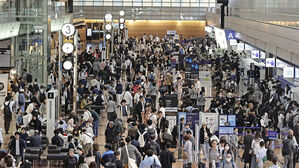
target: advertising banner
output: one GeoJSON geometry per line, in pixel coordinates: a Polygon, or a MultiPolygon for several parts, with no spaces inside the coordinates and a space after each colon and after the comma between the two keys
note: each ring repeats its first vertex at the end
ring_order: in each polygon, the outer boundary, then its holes
{"type": "Polygon", "coordinates": [[[193,131],[194,132],[195,132],[195,128],[196,124],[200,125],[199,120],[199,113],[187,113],[187,117],[186,122],[190,123],[190,127],[193,131]]]}
{"type": "Polygon", "coordinates": [[[221,115],[219,115],[219,134],[233,134],[233,129],[235,128],[236,124],[236,115],[229,115],[231,114],[227,115],[223,114],[221,115]]]}
{"type": "Polygon", "coordinates": [[[212,83],[211,80],[211,75],[210,71],[199,71],[199,77],[198,75],[199,80],[201,83],[202,87],[210,87],[212,83]]]}
{"type": "Polygon", "coordinates": [[[211,131],[213,133],[217,131],[218,131],[218,124],[219,114],[215,113],[204,113],[200,112],[199,120],[200,122],[200,127],[201,127],[203,122],[207,124],[207,126],[211,131]]]}
{"type": "Polygon", "coordinates": [[[8,82],[8,74],[0,74],[0,106],[2,106],[5,101],[5,97],[7,96],[8,82]]]}
{"type": "Polygon", "coordinates": [[[217,44],[221,49],[227,49],[228,45],[227,47],[227,42],[226,35],[225,31],[221,29],[215,27],[214,29],[215,31],[215,36],[217,44]]]}

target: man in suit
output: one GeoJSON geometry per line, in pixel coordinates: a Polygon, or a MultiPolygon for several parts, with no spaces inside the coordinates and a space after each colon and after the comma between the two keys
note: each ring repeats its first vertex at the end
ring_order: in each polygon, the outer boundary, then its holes
{"type": "Polygon", "coordinates": [[[140,96],[140,100],[138,102],[136,106],[136,109],[135,109],[137,117],[138,117],[138,120],[141,124],[142,120],[142,116],[141,115],[144,110],[145,112],[145,98],[142,96],[140,96]]]}
{"type": "Polygon", "coordinates": [[[15,133],[15,138],[13,138],[9,146],[8,147],[10,151],[10,153],[16,160],[16,165],[18,165],[18,164],[21,160],[22,157],[23,159],[23,155],[26,148],[26,144],[24,140],[20,138],[20,133],[18,132],[15,133]]]}
{"type": "Polygon", "coordinates": [[[166,118],[162,116],[164,115],[163,114],[160,110],[158,113],[157,124],[157,133],[159,134],[161,130],[163,130],[165,122],[166,122],[166,118]]]}
{"type": "Polygon", "coordinates": [[[37,130],[36,129],[34,134],[30,139],[30,146],[33,147],[41,147],[41,142],[42,140],[40,134],[39,136],[39,131],[37,130]]]}

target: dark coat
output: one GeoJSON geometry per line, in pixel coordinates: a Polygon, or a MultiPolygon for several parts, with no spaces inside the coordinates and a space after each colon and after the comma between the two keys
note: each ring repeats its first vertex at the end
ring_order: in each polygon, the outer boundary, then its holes
{"type": "MultiPolygon", "coordinates": [[[[8,148],[9,148],[10,152],[11,155],[16,156],[16,139],[14,138],[11,142],[8,148]]],[[[24,149],[26,149],[26,144],[24,140],[20,138],[19,137],[19,142],[20,156],[23,157],[24,149]]]]}
{"type": "Polygon", "coordinates": [[[41,147],[41,143],[42,139],[40,135],[36,134],[30,138],[30,146],[33,147],[41,147]]]}
{"type": "Polygon", "coordinates": [[[253,136],[249,135],[245,135],[244,138],[244,149],[243,158],[245,162],[246,163],[250,163],[251,159],[251,154],[250,156],[249,152],[251,148],[251,145],[253,140],[253,136]]]}
{"type": "Polygon", "coordinates": [[[174,163],[176,161],[174,157],[174,153],[168,150],[163,150],[160,155],[160,160],[162,168],[172,168],[172,163],[174,163]]]}
{"type": "MultiPolygon", "coordinates": [[[[203,126],[200,130],[200,144],[204,144],[204,131],[203,126]]],[[[211,136],[211,134],[209,129],[207,127],[206,129],[209,139],[211,136]]]]}
{"type": "Polygon", "coordinates": [[[73,157],[68,156],[65,160],[64,163],[63,168],[76,168],[77,166],[76,167],[77,163],[77,159],[74,155],[73,157]]]}

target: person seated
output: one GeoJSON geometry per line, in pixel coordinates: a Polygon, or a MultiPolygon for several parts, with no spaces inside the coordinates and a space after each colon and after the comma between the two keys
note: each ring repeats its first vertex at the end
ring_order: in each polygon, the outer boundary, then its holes
{"type": "Polygon", "coordinates": [[[54,130],[54,136],[51,140],[52,145],[63,146],[64,142],[64,140],[59,136],[59,132],[56,128],[56,130],[54,130]]]}
{"type": "Polygon", "coordinates": [[[40,133],[41,129],[41,121],[39,120],[37,115],[33,115],[32,119],[29,124],[29,127],[31,127],[35,130],[38,130],[40,133]]]}
{"type": "Polygon", "coordinates": [[[33,147],[41,147],[41,143],[42,139],[40,135],[39,136],[39,132],[40,131],[36,130],[34,131],[34,135],[30,137],[30,146],[33,147]]]}

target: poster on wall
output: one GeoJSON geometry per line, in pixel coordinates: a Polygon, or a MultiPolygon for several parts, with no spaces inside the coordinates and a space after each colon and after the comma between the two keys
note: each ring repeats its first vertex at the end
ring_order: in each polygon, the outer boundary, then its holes
{"type": "Polygon", "coordinates": [[[219,114],[215,113],[204,113],[200,112],[200,118],[199,116],[200,120],[199,118],[200,122],[200,128],[202,125],[202,123],[206,123],[208,128],[212,131],[210,132],[213,133],[217,131],[218,131],[218,124],[219,114]]]}
{"type": "Polygon", "coordinates": [[[8,74],[0,74],[0,106],[2,106],[5,101],[5,97],[7,96],[7,92],[8,80],[8,74]]]}
{"type": "Polygon", "coordinates": [[[170,121],[169,122],[169,129],[171,132],[173,128],[176,124],[177,126],[177,119],[176,121],[177,117],[175,116],[166,116],[166,120],[170,121]]]}
{"type": "Polygon", "coordinates": [[[294,67],[284,67],[283,70],[283,77],[286,78],[294,78],[294,67]]]}
{"type": "Polygon", "coordinates": [[[219,124],[220,128],[221,126],[225,126],[225,124],[227,121],[227,115],[220,115],[219,118],[219,124]]]}
{"type": "Polygon", "coordinates": [[[215,36],[217,44],[221,49],[227,49],[227,45],[226,34],[224,30],[214,27],[216,28],[214,28],[215,32],[215,36]]]}

